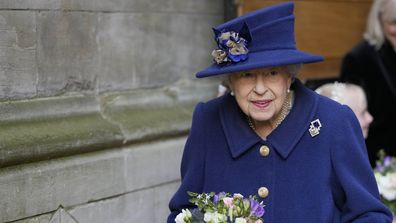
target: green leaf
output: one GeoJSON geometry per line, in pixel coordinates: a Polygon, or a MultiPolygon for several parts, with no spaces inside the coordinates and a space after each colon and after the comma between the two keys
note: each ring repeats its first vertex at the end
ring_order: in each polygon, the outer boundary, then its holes
{"type": "Polygon", "coordinates": [[[190,197],[191,196],[195,197],[199,195],[198,193],[187,191],[187,193],[190,197]]]}

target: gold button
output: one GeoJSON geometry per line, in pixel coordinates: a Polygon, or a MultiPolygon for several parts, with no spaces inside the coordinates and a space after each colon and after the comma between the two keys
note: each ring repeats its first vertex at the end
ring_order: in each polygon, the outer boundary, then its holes
{"type": "Polygon", "coordinates": [[[258,190],[258,195],[262,198],[264,198],[268,196],[269,192],[267,188],[265,187],[260,187],[258,190]]]}
{"type": "Polygon", "coordinates": [[[269,147],[265,145],[261,146],[259,151],[261,155],[261,156],[265,157],[269,155],[270,151],[269,147]]]}

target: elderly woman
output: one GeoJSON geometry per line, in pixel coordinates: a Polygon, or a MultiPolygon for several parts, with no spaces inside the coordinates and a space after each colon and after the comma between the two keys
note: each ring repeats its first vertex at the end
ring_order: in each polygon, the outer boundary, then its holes
{"type": "Polygon", "coordinates": [[[309,54],[296,49],[294,39],[294,26],[293,3],[288,2],[259,10],[230,21],[215,28],[215,38],[219,47],[212,53],[216,63],[196,74],[199,78],[217,75],[226,75],[231,92],[221,97],[197,105],[193,116],[192,127],[186,143],[181,165],[182,183],[170,202],[171,213],[167,222],[173,222],[182,209],[194,207],[187,192],[218,192],[239,193],[245,196],[256,195],[265,205],[264,222],[275,223],[303,222],[308,223],[363,222],[378,223],[391,222],[392,215],[380,201],[376,183],[367,156],[364,142],[359,124],[353,112],[347,106],[343,106],[306,88],[296,77],[302,64],[321,61],[322,57],[309,54]]]}
{"type": "Polygon", "coordinates": [[[393,130],[396,125],[396,27],[396,0],[374,0],[369,15],[367,22],[367,27],[364,35],[364,39],[356,46],[344,57],[341,70],[341,81],[345,82],[354,83],[362,86],[367,94],[368,102],[368,109],[375,119],[370,126],[369,134],[366,140],[369,158],[372,166],[375,166],[375,161],[378,159],[377,154],[380,149],[384,149],[388,155],[396,156],[396,145],[395,134],[393,130]]]}
{"type": "Polygon", "coordinates": [[[358,120],[361,127],[364,138],[367,138],[369,127],[373,120],[373,118],[367,109],[367,101],[365,93],[361,87],[357,85],[348,83],[333,82],[335,83],[328,83],[321,86],[314,91],[322,95],[330,98],[342,104],[349,106],[355,114],[358,120]]]}

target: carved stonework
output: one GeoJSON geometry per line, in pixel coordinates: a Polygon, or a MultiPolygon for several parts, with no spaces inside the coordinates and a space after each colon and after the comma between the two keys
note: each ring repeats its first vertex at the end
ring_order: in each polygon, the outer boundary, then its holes
{"type": "Polygon", "coordinates": [[[61,205],[53,215],[49,222],[50,223],[78,223],[78,221],[70,214],[69,214],[61,205]]]}

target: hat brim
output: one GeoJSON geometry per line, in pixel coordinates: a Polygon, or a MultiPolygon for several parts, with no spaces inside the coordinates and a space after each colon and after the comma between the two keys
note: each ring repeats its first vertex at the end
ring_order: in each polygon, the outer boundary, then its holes
{"type": "Polygon", "coordinates": [[[270,50],[254,52],[249,52],[248,57],[245,61],[242,61],[237,63],[215,64],[215,63],[203,70],[197,73],[195,77],[200,78],[218,75],[225,74],[229,74],[237,72],[255,69],[261,68],[274,67],[293,64],[310,63],[322,61],[325,59],[321,56],[319,56],[293,49],[289,49],[281,50],[278,49],[274,50],[270,50]]]}

